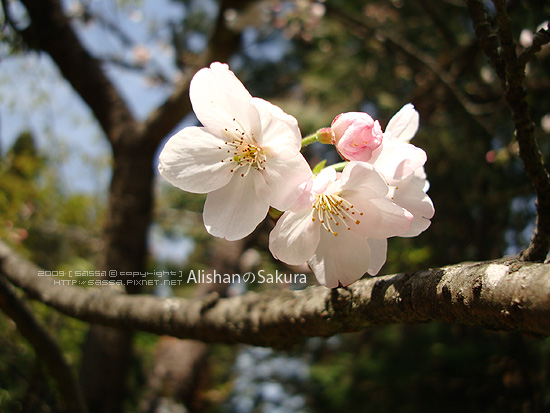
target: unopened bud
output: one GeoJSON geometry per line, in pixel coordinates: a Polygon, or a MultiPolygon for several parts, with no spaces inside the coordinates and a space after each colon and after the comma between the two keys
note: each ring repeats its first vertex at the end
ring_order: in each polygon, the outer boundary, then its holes
{"type": "Polygon", "coordinates": [[[366,113],[353,112],[349,112],[338,115],[332,123],[331,128],[333,134],[335,146],[344,159],[351,160],[362,161],[366,162],[370,160],[373,151],[379,147],[382,143],[383,133],[378,121],[376,121],[366,113]]]}
{"type": "Polygon", "coordinates": [[[333,132],[331,128],[329,127],[319,129],[316,133],[318,141],[323,144],[332,144],[333,142],[333,132]]]}

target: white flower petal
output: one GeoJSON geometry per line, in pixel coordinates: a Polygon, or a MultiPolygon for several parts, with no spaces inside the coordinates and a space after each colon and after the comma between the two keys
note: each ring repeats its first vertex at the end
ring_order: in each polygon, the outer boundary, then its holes
{"type": "Polygon", "coordinates": [[[313,180],[313,184],[312,189],[313,193],[318,194],[326,193],[329,186],[334,183],[337,178],[336,170],[332,167],[328,167],[321,170],[313,180]]]}
{"type": "Polygon", "coordinates": [[[269,208],[269,190],[261,173],[252,168],[246,177],[242,177],[238,174],[234,174],[231,180],[226,186],[208,194],[204,207],[203,218],[206,229],[211,235],[231,240],[241,239],[250,234],[266,216],[269,208]]]}
{"type": "Polygon", "coordinates": [[[351,222],[348,224],[352,230],[365,237],[379,239],[387,238],[400,235],[405,233],[410,229],[413,216],[410,212],[387,199],[383,198],[370,199],[362,197],[358,192],[348,195],[344,198],[353,204],[355,211],[354,217],[359,224],[351,222]]]}
{"type": "Polygon", "coordinates": [[[356,192],[360,193],[362,198],[366,199],[371,198],[379,198],[385,196],[389,189],[388,184],[379,172],[370,164],[362,162],[350,162],[344,169],[341,176],[341,192],[343,197],[346,198],[347,194],[351,194],[356,192]]]}
{"type": "Polygon", "coordinates": [[[412,104],[407,104],[391,118],[386,128],[386,132],[390,132],[392,137],[402,142],[407,142],[411,140],[417,132],[419,125],[419,115],[412,104]]]}
{"type": "Polygon", "coordinates": [[[424,192],[428,192],[430,185],[429,181],[427,180],[427,176],[423,166],[420,168],[416,169],[414,175],[415,179],[420,180],[423,184],[423,190],[424,192]]]}
{"type": "Polygon", "coordinates": [[[304,209],[310,208],[315,201],[316,197],[312,191],[313,183],[313,179],[309,179],[309,180],[303,183],[299,187],[302,192],[297,200],[290,209],[295,212],[300,211],[304,209]]]}
{"type": "Polygon", "coordinates": [[[387,256],[387,239],[368,239],[368,243],[370,247],[371,253],[371,260],[369,268],[368,273],[373,276],[377,274],[385,263],[387,256]]]}
{"type": "Polygon", "coordinates": [[[265,150],[271,153],[278,153],[283,149],[289,151],[294,154],[300,151],[301,147],[301,133],[296,119],[292,116],[286,113],[279,107],[259,98],[253,98],[251,103],[258,111],[261,122],[261,130],[258,134],[257,140],[259,145],[265,150]]]}
{"type": "Polygon", "coordinates": [[[390,194],[392,201],[406,209],[414,216],[410,230],[400,235],[403,237],[410,237],[418,235],[429,227],[431,223],[430,219],[434,216],[435,210],[432,202],[429,196],[425,193],[424,189],[426,186],[425,179],[417,176],[413,176],[403,182],[396,188],[392,188],[390,194]]]}
{"type": "Polygon", "coordinates": [[[169,139],[159,156],[159,172],[168,182],[185,191],[196,193],[206,193],[220,188],[228,183],[232,176],[230,164],[221,162],[226,155],[219,147],[224,145],[224,140],[213,134],[207,128],[197,127],[187,127],[180,131],[169,139]]]}
{"type": "Polygon", "coordinates": [[[249,113],[252,97],[245,87],[229,68],[227,64],[215,62],[211,64],[210,68],[204,68],[197,72],[190,83],[190,97],[195,114],[203,125],[218,130],[239,128],[243,132],[251,132],[251,126],[249,120],[249,113]]]}
{"type": "Polygon", "coordinates": [[[370,266],[371,251],[367,239],[351,231],[347,231],[341,235],[335,236],[325,231],[321,231],[321,235],[318,247],[314,255],[308,262],[316,277],[319,283],[330,288],[334,288],[338,287],[339,283],[346,286],[358,280],[366,273],[370,266]]]}
{"type": "Polygon", "coordinates": [[[320,232],[320,227],[319,223],[312,220],[313,211],[312,207],[298,212],[294,212],[288,211],[283,214],[270,234],[269,239],[269,248],[274,257],[288,264],[295,265],[299,265],[304,263],[311,258],[315,251],[319,242],[320,232]]]}
{"type": "Polygon", "coordinates": [[[390,185],[397,185],[400,180],[405,179],[425,164],[427,157],[426,153],[421,149],[413,145],[389,140],[385,140],[382,146],[382,150],[373,163],[375,169],[381,173],[390,185]]]}
{"type": "Polygon", "coordinates": [[[310,168],[307,162],[300,152],[290,158],[268,157],[264,165],[266,169],[263,172],[266,181],[270,191],[270,205],[277,209],[282,211],[290,209],[304,193],[303,184],[311,179],[312,173],[310,168]]]}

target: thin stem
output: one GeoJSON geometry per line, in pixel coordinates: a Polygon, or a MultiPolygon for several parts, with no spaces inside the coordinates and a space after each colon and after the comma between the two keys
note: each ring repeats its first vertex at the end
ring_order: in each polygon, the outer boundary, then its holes
{"type": "Polygon", "coordinates": [[[314,133],[302,139],[301,148],[302,146],[302,148],[311,144],[317,141],[317,133],[314,133]]]}
{"type": "Polygon", "coordinates": [[[542,29],[534,35],[532,44],[528,47],[519,55],[518,62],[520,66],[524,67],[536,53],[540,51],[542,47],[550,42],[550,24],[548,24],[546,29],[542,29]]]}

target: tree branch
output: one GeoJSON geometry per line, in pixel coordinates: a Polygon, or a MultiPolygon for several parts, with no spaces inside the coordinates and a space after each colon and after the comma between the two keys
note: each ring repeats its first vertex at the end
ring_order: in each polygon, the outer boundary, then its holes
{"type": "Polygon", "coordinates": [[[29,14],[31,24],[25,29],[19,32],[27,45],[43,51],[50,55],[64,76],[93,112],[101,127],[112,144],[116,144],[123,134],[130,137],[136,134],[133,130],[137,125],[130,110],[112,83],[107,77],[102,69],[100,61],[91,56],[81,43],[70,24],[69,20],[64,14],[59,0],[22,0],[29,14]]]}
{"type": "Polygon", "coordinates": [[[89,322],[119,328],[144,330],[153,333],[220,343],[245,343],[264,346],[283,347],[310,336],[326,336],[363,329],[370,326],[397,323],[421,323],[434,321],[478,325],[497,330],[518,330],[524,333],[541,336],[550,336],[550,264],[532,263],[515,260],[457,264],[441,268],[364,279],[349,287],[331,290],[315,285],[302,291],[274,290],[221,299],[216,293],[199,300],[174,298],[164,299],[152,296],[135,296],[117,293],[109,289],[83,289],[75,286],[55,285],[51,277],[37,277],[39,268],[0,243],[0,270],[14,284],[21,288],[31,297],[47,304],[65,314],[89,322]]]}
{"type": "Polygon", "coordinates": [[[499,78],[505,94],[505,98],[512,112],[519,149],[519,155],[528,178],[533,184],[537,198],[537,216],[534,232],[529,246],[521,255],[522,259],[529,261],[544,261],[550,249],[550,176],[544,164],[536,139],[524,88],[525,74],[525,65],[534,52],[546,42],[547,33],[543,31],[536,38],[532,49],[528,48],[518,57],[509,19],[506,0],[493,0],[496,11],[496,34],[491,26],[484,6],[480,0],[465,0],[467,4],[481,48],[489,58],[499,78]]]}
{"type": "Polygon", "coordinates": [[[493,0],[496,10],[496,20],[498,28],[497,32],[500,43],[500,54],[505,66],[505,78],[501,79],[506,84],[505,98],[512,111],[512,116],[515,126],[517,139],[519,147],[519,155],[522,160],[525,172],[533,185],[537,196],[537,217],[534,232],[529,246],[522,254],[522,258],[529,261],[544,261],[550,249],[550,176],[544,164],[534,133],[534,125],[531,119],[529,107],[526,100],[526,93],[524,88],[525,66],[519,65],[515,42],[514,42],[505,0],[493,0]]]}
{"type": "Polygon", "coordinates": [[[62,352],[57,343],[41,325],[27,306],[17,296],[11,285],[2,277],[0,277],[0,309],[10,318],[15,322],[20,333],[31,345],[40,360],[47,368],[51,376],[56,382],[58,390],[62,397],[66,405],[67,411],[82,413],[86,411],[83,395],[75,375],[63,356],[62,352]]]}
{"type": "Polygon", "coordinates": [[[481,0],[465,0],[467,6],[469,11],[480,46],[484,53],[489,59],[503,87],[505,90],[505,66],[503,61],[498,52],[499,44],[498,38],[491,25],[485,8],[481,0]]]}
{"type": "Polygon", "coordinates": [[[192,75],[199,69],[215,61],[227,62],[230,56],[235,53],[240,45],[241,34],[227,29],[224,14],[228,8],[243,8],[252,1],[248,0],[224,0],[219,2],[219,10],[208,48],[202,57],[193,65],[184,72],[184,77],[179,83],[170,97],[154,111],[150,115],[143,125],[141,136],[141,140],[155,148],[168,133],[182,120],[184,116],[192,111],[192,107],[189,97],[189,87],[192,75]]]}
{"type": "Polygon", "coordinates": [[[181,80],[177,85],[171,96],[161,105],[153,111],[142,125],[140,136],[142,142],[152,148],[156,148],[160,143],[170,132],[192,109],[191,103],[189,97],[189,87],[191,78],[188,74],[185,79],[181,80]]]}

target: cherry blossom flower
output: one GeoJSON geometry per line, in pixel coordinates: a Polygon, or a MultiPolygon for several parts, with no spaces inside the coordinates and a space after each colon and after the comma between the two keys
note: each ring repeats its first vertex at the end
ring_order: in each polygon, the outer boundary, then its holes
{"type": "Polygon", "coordinates": [[[228,65],[215,62],[208,68],[201,69],[193,78],[190,85],[190,97],[195,114],[203,126],[193,126],[184,128],[169,139],[159,156],[159,172],[168,182],[185,191],[196,193],[208,193],[202,215],[206,229],[212,235],[232,240],[240,239],[251,233],[265,217],[270,206],[280,210],[289,209],[302,192],[300,185],[311,178],[311,169],[300,153],[301,135],[295,118],[265,100],[253,97],[229,69],[228,65]]]}
{"type": "Polygon", "coordinates": [[[333,288],[339,285],[347,286],[357,280],[367,272],[374,275],[379,271],[386,259],[386,238],[409,232],[413,217],[410,212],[390,200],[387,196],[389,188],[384,178],[372,165],[362,162],[350,162],[340,174],[332,167],[324,169],[311,181],[304,185],[304,194],[293,208],[282,215],[270,235],[269,246],[270,250],[275,257],[288,264],[297,265],[308,262],[320,284],[333,288]]]}
{"type": "Polygon", "coordinates": [[[382,144],[373,153],[369,161],[381,174],[389,184],[390,188],[387,196],[394,202],[412,213],[414,217],[410,230],[399,236],[406,237],[416,236],[428,228],[435,211],[433,204],[427,193],[429,185],[424,169],[424,165],[427,159],[426,153],[421,149],[409,143],[419,128],[419,115],[412,104],[407,104],[390,119],[383,136],[382,144]]]}
{"type": "Polygon", "coordinates": [[[331,129],[333,134],[333,143],[338,151],[344,159],[358,161],[370,161],[373,151],[379,147],[382,142],[383,134],[379,122],[374,120],[371,116],[366,113],[354,112],[349,112],[338,115],[333,121],[331,125],[331,129]]]}

